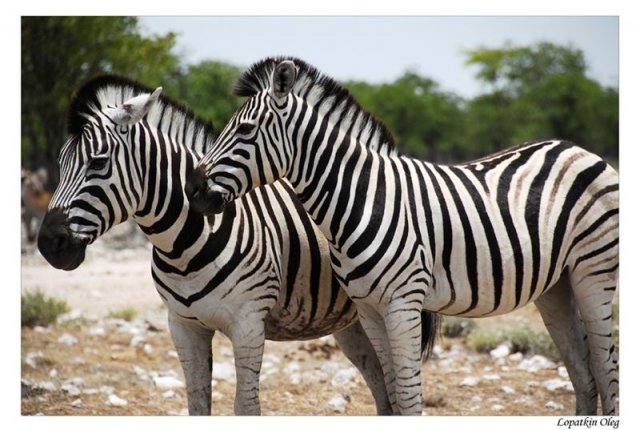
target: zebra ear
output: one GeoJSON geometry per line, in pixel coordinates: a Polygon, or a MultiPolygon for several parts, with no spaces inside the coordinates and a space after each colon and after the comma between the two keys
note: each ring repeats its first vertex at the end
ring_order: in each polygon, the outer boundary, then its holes
{"type": "Polygon", "coordinates": [[[162,87],[158,87],[152,94],[143,94],[128,100],[121,105],[112,110],[109,115],[111,119],[119,125],[128,126],[135,124],[139,121],[148,113],[155,102],[157,101],[162,90],[162,87]]]}
{"type": "Polygon", "coordinates": [[[286,60],[279,63],[274,70],[272,78],[272,90],[273,94],[277,99],[281,99],[287,96],[289,92],[291,92],[296,81],[298,70],[293,61],[290,60],[286,60]]]}

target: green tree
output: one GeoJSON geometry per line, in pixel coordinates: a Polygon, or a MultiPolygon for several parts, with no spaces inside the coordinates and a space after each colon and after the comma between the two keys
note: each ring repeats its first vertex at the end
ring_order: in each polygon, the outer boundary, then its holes
{"type": "Polygon", "coordinates": [[[165,86],[166,91],[191,109],[200,116],[211,121],[217,129],[221,129],[228,122],[235,111],[240,107],[245,99],[232,95],[232,88],[242,70],[241,68],[226,63],[207,60],[187,67],[176,75],[170,84],[165,86]]]}
{"type": "Polygon", "coordinates": [[[576,48],[560,46],[549,43],[540,43],[532,46],[514,47],[508,44],[503,48],[495,49],[481,48],[467,53],[467,64],[477,67],[476,77],[490,87],[489,92],[473,99],[468,104],[465,122],[466,135],[465,140],[474,154],[484,149],[497,150],[507,146],[537,139],[556,138],[570,140],[605,157],[618,159],[618,93],[616,89],[604,87],[587,76],[587,65],[582,52],[576,48]]]}
{"type": "Polygon", "coordinates": [[[32,169],[43,165],[50,173],[49,177],[56,181],[58,173],[56,159],[60,148],[66,140],[65,120],[67,107],[73,94],[86,80],[104,72],[120,74],[139,80],[149,85],[160,85],[162,81],[169,81],[180,59],[171,52],[175,42],[175,34],[147,38],[140,35],[137,18],[131,17],[23,17],[21,22],[22,110],[22,165],[32,169]]]}

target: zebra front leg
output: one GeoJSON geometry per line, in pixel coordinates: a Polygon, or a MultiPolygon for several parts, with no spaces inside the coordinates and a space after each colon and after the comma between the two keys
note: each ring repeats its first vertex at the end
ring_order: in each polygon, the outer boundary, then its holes
{"type": "Polygon", "coordinates": [[[421,302],[419,307],[415,301],[408,303],[397,301],[387,307],[384,318],[389,343],[395,381],[395,397],[398,410],[401,415],[421,415],[423,406],[421,378],[421,359],[422,352],[421,347],[422,329],[421,302]]]}
{"type": "Polygon", "coordinates": [[[595,415],[597,411],[597,390],[594,378],[589,367],[589,350],[586,333],[580,320],[573,293],[568,278],[565,273],[561,278],[558,283],[536,300],[535,304],[539,311],[552,339],[557,346],[575,390],[576,398],[576,415],[595,415]]]}
{"type": "Polygon", "coordinates": [[[260,415],[259,380],[263,356],[265,337],[265,332],[263,319],[256,320],[248,320],[240,322],[233,329],[230,337],[233,345],[234,358],[236,371],[236,391],[234,407],[234,411],[236,415],[260,415]]]}
{"type": "Polygon", "coordinates": [[[185,377],[189,415],[211,415],[211,383],[212,361],[212,347],[211,342],[215,332],[183,319],[174,314],[169,310],[168,315],[170,331],[185,377]]]}
{"type": "Polygon", "coordinates": [[[395,382],[395,377],[393,365],[390,353],[390,348],[389,341],[386,330],[384,320],[377,310],[365,304],[359,303],[357,306],[360,323],[370,342],[376,354],[384,376],[384,382],[386,389],[387,395],[391,408],[393,414],[399,414],[399,410],[396,403],[395,382]]]}
{"type": "Polygon", "coordinates": [[[380,415],[391,415],[393,411],[388,397],[382,368],[372,345],[365,333],[360,322],[357,321],[344,329],[333,334],[339,347],[348,359],[356,366],[362,375],[373,395],[375,401],[377,414],[380,415]]]}

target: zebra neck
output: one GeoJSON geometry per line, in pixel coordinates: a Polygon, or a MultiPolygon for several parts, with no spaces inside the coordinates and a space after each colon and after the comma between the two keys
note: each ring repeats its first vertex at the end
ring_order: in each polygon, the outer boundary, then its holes
{"type": "Polygon", "coordinates": [[[173,143],[167,135],[148,133],[149,139],[139,153],[138,165],[146,166],[142,178],[142,198],[134,219],[159,253],[168,260],[173,260],[179,265],[193,253],[197,252],[200,244],[206,241],[211,228],[203,216],[190,209],[188,200],[184,192],[186,173],[192,170],[201,155],[196,153],[186,145],[173,143]]]}

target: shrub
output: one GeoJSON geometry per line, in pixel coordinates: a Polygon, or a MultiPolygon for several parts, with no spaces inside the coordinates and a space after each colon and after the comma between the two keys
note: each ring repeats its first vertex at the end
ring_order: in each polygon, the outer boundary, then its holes
{"type": "Polygon", "coordinates": [[[107,318],[120,319],[130,322],[137,316],[137,310],[134,308],[128,307],[119,310],[111,311],[107,314],[107,318]]]}
{"type": "Polygon", "coordinates": [[[21,298],[21,326],[33,327],[37,325],[46,326],[55,322],[57,317],[64,313],[69,312],[69,308],[66,302],[52,298],[47,298],[41,291],[23,294],[21,298]]]}
{"type": "Polygon", "coordinates": [[[463,337],[467,335],[475,329],[477,325],[474,321],[468,318],[452,317],[443,317],[442,326],[442,332],[445,337],[453,338],[458,337],[463,337]]]}

